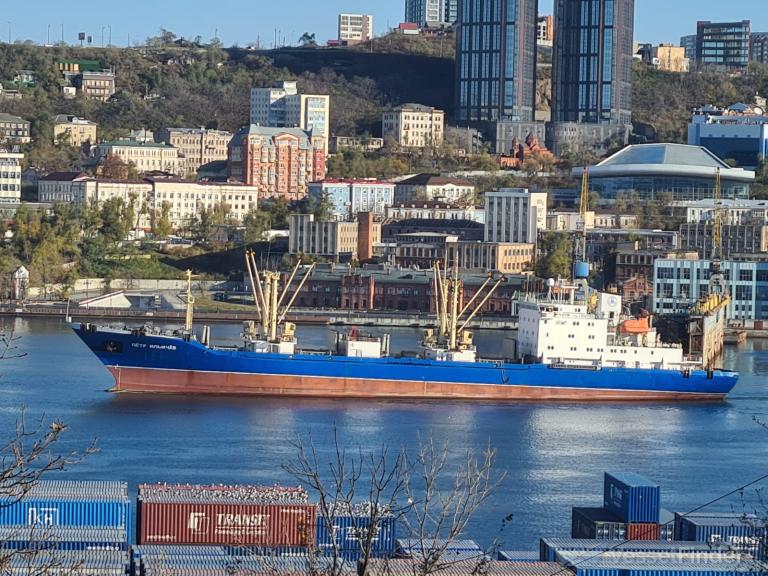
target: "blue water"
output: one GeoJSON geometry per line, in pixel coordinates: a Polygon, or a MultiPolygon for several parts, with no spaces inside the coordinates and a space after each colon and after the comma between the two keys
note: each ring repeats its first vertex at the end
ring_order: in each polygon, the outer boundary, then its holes
{"type": "MultiPolygon", "coordinates": [[[[281,467],[296,455],[291,441],[311,434],[322,460],[331,455],[331,432],[335,425],[346,446],[379,447],[415,449],[419,436],[433,435],[437,442],[448,442],[454,466],[462,461],[467,450],[480,450],[490,442],[498,451],[497,472],[506,474],[500,487],[475,516],[467,535],[486,545],[500,537],[506,549],[534,549],[540,536],[569,536],[571,506],[601,506],[603,470],[633,470],[660,482],[664,507],[687,511],[768,472],[768,432],[753,419],[768,420],[768,342],[755,342],[740,350],[728,349],[725,366],[742,372],[742,379],[726,403],[714,405],[490,405],[486,404],[233,398],[200,398],[117,396],[105,392],[113,379],[72,332],[58,321],[16,321],[12,323],[25,357],[0,362],[0,429],[9,436],[22,407],[26,407],[28,420],[59,419],[71,427],[59,449],[79,449],[96,437],[101,451],[64,473],[71,479],[122,479],[134,485],[139,482],[294,483],[281,467]],[[513,513],[513,521],[500,533],[502,518],[513,513]]],[[[490,332],[477,334],[477,345],[488,354],[501,354],[505,334],[490,332]]],[[[323,347],[329,339],[326,328],[300,327],[299,338],[306,346],[323,347]]],[[[418,336],[415,330],[399,330],[392,333],[394,350],[410,346],[418,336]]],[[[236,339],[238,326],[215,326],[214,337],[220,341],[236,339]]],[[[711,510],[741,509],[742,498],[737,495],[721,502],[711,510]]],[[[744,494],[750,507],[754,505],[754,492],[744,494]]]]}

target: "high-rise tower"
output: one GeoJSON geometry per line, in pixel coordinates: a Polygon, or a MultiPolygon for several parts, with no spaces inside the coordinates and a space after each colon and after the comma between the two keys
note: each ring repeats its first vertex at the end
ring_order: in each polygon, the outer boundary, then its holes
{"type": "Polygon", "coordinates": [[[564,144],[590,144],[594,147],[607,147],[607,142],[621,137],[626,143],[631,124],[634,0],[555,0],[555,24],[553,66],[552,146],[556,153],[561,153],[564,144]]]}
{"type": "Polygon", "coordinates": [[[536,79],[537,0],[459,0],[458,10],[456,94],[456,118],[462,122],[531,122],[534,118],[536,79]]]}

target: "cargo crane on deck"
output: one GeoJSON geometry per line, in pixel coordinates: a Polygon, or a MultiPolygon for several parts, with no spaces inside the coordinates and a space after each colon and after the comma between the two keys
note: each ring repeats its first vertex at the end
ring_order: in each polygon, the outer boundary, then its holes
{"type": "Polygon", "coordinates": [[[295,324],[284,321],[301,290],[315,269],[314,263],[307,269],[287,304],[283,308],[283,303],[301,267],[301,262],[297,263],[288,279],[281,288],[280,283],[281,276],[278,272],[268,271],[260,272],[257,266],[255,254],[250,250],[246,254],[246,267],[259,319],[258,327],[254,321],[245,322],[243,337],[247,350],[254,351],[293,354],[296,346],[295,324]]]}
{"type": "Polygon", "coordinates": [[[495,292],[506,280],[505,276],[496,277],[491,273],[469,301],[462,306],[462,300],[464,285],[458,274],[458,270],[455,266],[451,274],[442,271],[438,261],[433,266],[433,283],[437,320],[437,334],[432,328],[425,331],[422,345],[425,357],[438,360],[474,362],[476,358],[476,348],[473,342],[473,333],[466,329],[471,321],[495,292]]]}

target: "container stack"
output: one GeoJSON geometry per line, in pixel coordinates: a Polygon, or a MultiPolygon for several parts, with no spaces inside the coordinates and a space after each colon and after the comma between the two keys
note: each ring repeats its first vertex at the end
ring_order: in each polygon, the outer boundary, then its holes
{"type": "Polygon", "coordinates": [[[557,561],[560,565],[573,571],[576,576],[679,576],[684,575],[707,576],[756,576],[764,574],[765,567],[759,564],[745,562],[743,556],[718,554],[704,555],[699,553],[679,554],[672,554],[653,552],[639,552],[631,553],[620,551],[597,555],[592,552],[567,552],[558,554],[557,561]]]}
{"type": "Polygon", "coordinates": [[[587,508],[573,507],[572,512],[572,521],[571,536],[575,538],[605,540],[673,540],[673,517],[671,513],[661,508],[660,486],[638,475],[631,473],[605,473],[603,493],[603,507],[587,508]]]}
{"type": "MultiPolygon", "coordinates": [[[[574,576],[572,571],[556,563],[539,562],[535,563],[489,560],[485,560],[481,563],[477,560],[465,560],[453,561],[441,559],[440,567],[435,573],[444,576],[470,576],[481,574],[488,576],[574,576]]],[[[367,575],[372,576],[412,576],[421,573],[423,569],[417,559],[393,559],[391,560],[373,560],[368,567],[367,575]]]]}
{"type": "MultiPolygon", "coordinates": [[[[333,551],[335,545],[343,557],[352,560],[358,557],[367,539],[371,523],[372,512],[370,503],[361,503],[350,505],[344,504],[333,507],[330,511],[332,517],[328,520],[318,512],[317,525],[317,548],[321,551],[328,553],[333,551]]],[[[388,557],[392,555],[395,547],[397,522],[393,515],[389,515],[382,518],[373,529],[371,553],[373,557],[388,557]]]]}
{"type": "Polygon", "coordinates": [[[721,545],[727,545],[733,549],[761,560],[768,558],[766,554],[766,525],[759,517],[753,514],[723,513],[698,512],[689,514],[674,514],[674,529],[676,539],[682,541],[691,541],[703,543],[714,546],[721,545]]]}
{"type": "Polygon", "coordinates": [[[679,555],[696,555],[705,556],[709,554],[732,557],[733,551],[727,546],[712,546],[701,542],[623,541],[614,542],[584,539],[568,539],[546,538],[540,540],[540,561],[553,562],[557,561],[558,555],[584,552],[596,556],[602,556],[610,552],[615,552],[625,554],[656,554],[679,555]]]}
{"type": "Polygon", "coordinates": [[[467,560],[468,561],[486,558],[485,553],[474,540],[454,540],[450,542],[443,539],[426,538],[422,540],[416,539],[398,539],[395,548],[395,557],[401,559],[418,559],[431,555],[432,551],[440,551],[445,561],[454,562],[467,560]]]}
{"type": "MultiPolygon", "coordinates": [[[[312,573],[325,573],[329,559],[320,556],[316,557],[305,556],[295,557],[270,556],[245,554],[241,548],[237,552],[229,547],[217,546],[150,545],[133,547],[132,565],[135,576],[209,576],[237,576],[276,575],[297,576],[312,573]]],[[[352,576],[356,574],[356,563],[343,563],[340,568],[341,572],[347,572],[352,576]]]]}
{"type": "Polygon", "coordinates": [[[0,555],[7,574],[44,573],[48,574],[71,573],[76,568],[77,574],[124,575],[129,566],[128,547],[128,527],[131,521],[131,510],[127,484],[122,482],[78,481],[41,481],[30,487],[17,487],[6,490],[0,501],[0,555]]]}
{"type": "Polygon", "coordinates": [[[145,484],[139,486],[137,520],[137,544],[179,544],[256,546],[270,549],[306,547],[314,543],[317,517],[315,505],[309,503],[308,493],[300,488],[250,486],[145,484]]]}

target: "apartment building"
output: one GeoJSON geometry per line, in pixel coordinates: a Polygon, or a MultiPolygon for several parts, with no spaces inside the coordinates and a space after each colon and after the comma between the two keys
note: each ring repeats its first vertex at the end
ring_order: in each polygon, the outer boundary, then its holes
{"type": "Polygon", "coordinates": [[[223,161],[227,160],[229,144],[233,136],[231,132],[217,130],[186,128],[166,128],[157,132],[155,136],[158,142],[163,143],[178,149],[181,157],[183,157],[185,166],[184,175],[194,176],[200,167],[211,162],[223,161]]]}
{"type": "Polygon", "coordinates": [[[54,144],[64,140],[70,145],[78,148],[87,142],[93,144],[97,142],[97,124],[88,120],[79,118],[71,115],[58,115],[55,117],[53,130],[54,136],[54,144]]]}
{"type": "Polygon", "coordinates": [[[392,141],[397,145],[404,148],[440,147],[444,139],[444,112],[435,108],[411,103],[396,108],[392,111],[384,113],[382,120],[384,142],[392,141]]]}
{"type": "Polygon", "coordinates": [[[299,200],[308,194],[310,182],[324,180],[326,171],[323,139],[298,128],[288,129],[251,125],[237,132],[230,142],[228,158],[228,171],[231,178],[258,188],[263,197],[280,197],[290,200],[299,200]]]}
{"type": "Polygon", "coordinates": [[[72,84],[79,93],[90,99],[106,102],[116,92],[115,75],[112,71],[105,70],[99,71],[84,71],[72,77],[72,84]]]}
{"type": "Polygon", "coordinates": [[[179,150],[164,143],[147,143],[125,140],[104,142],[96,145],[96,156],[100,161],[108,155],[114,155],[120,158],[123,162],[133,164],[140,173],[156,171],[166,172],[175,175],[182,175],[186,174],[185,161],[179,154],[179,150]]]}
{"type": "Polygon", "coordinates": [[[311,183],[309,187],[309,195],[318,199],[327,198],[331,204],[334,218],[338,220],[350,220],[361,212],[370,212],[380,218],[384,216],[387,208],[393,204],[395,191],[395,184],[373,180],[348,180],[338,179],[311,183]]]}
{"type": "Polygon", "coordinates": [[[450,267],[455,266],[463,271],[480,272],[489,272],[496,271],[506,274],[520,274],[531,268],[535,258],[535,244],[476,242],[466,242],[458,241],[447,244],[446,266],[450,267]]]}
{"type": "Polygon", "coordinates": [[[31,124],[22,118],[14,115],[0,112],[0,144],[17,145],[31,143],[30,128],[31,124]]]}
{"type": "Polygon", "coordinates": [[[251,92],[250,105],[250,123],[257,126],[283,128],[299,128],[311,133],[313,137],[322,137],[323,149],[327,154],[330,131],[330,95],[300,94],[296,81],[279,81],[273,87],[263,88],[253,88],[251,92]]]}
{"type": "Polygon", "coordinates": [[[750,50],[751,24],[749,20],[725,22],[698,21],[697,26],[696,49],[696,61],[699,66],[717,68],[730,71],[745,70],[749,64],[750,50]]]}
{"type": "Polygon", "coordinates": [[[339,260],[350,260],[356,258],[358,246],[358,222],[322,221],[315,221],[314,215],[308,214],[291,214],[289,222],[289,254],[294,255],[306,255],[317,256],[339,260]]]}
{"type": "Polygon", "coordinates": [[[394,221],[410,219],[451,220],[468,220],[484,224],[485,210],[462,204],[453,204],[437,201],[424,201],[418,202],[394,204],[386,209],[385,219],[394,221]]]}
{"type": "MultiPolygon", "coordinates": [[[[655,313],[662,314],[686,313],[699,299],[708,293],[711,264],[710,260],[692,259],[657,259],[654,264],[654,288],[653,309],[655,313]]],[[[725,260],[721,262],[721,268],[728,284],[732,299],[727,309],[727,319],[744,321],[759,320],[768,320],[768,261],[747,259],[743,260],[725,260]]]]}
{"type": "Polygon", "coordinates": [[[544,15],[537,18],[537,44],[540,46],[552,47],[554,38],[554,19],[552,15],[544,15]]]}
{"type": "Polygon", "coordinates": [[[485,193],[485,242],[536,244],[539,231],[547,229],[547,193],[543,192],[530,193],[527,189],[502,189],[485,193]]]}
{"type": "Polygon", "coordinates": [[[136,180],[114,180],[91,177],[83,173],[53,173],[39,180],[39,199],[44,202],[82,204],[94,202],[99,205],[113,198],[119,198],[126,202],[135,202],[137,206],[146,208],[140,214],[137,209],[138,227],[147,230],[151,227],[151,212],[161,210],[164,204],[168,204],[171,223],[174,229],[180,229],[196,219],[204,209],[210,210],[223,204],[227,206],[231,218],[240,223],[249,212],[257,209],[258,191],[255,187],[236,183],[191,182],[186,180],[170,178],[148,178],[136,180]]]}
{"type": "Polygon", "coordinates": [[[21,197],[21,162],[24,157],[21,153],[8,152],[0,149],[0,204],[13,203],[19,202],[21,197]]]}
{"type": "Polygon", "coordinates": [[[686,57],[685,48],[663,43],[653,47],[651,51],[652,63],[658,69],[664,71],[680,73],[689,71],[690,65],[690,60],[686,57]]]}
{"type": "Polygon", "coordinates": [[[467,181],[456,178],[446,177],[430,174],[420,174],[397,182],[395,188],[395,204],[405,204],[419,202],[443,201],[456,204],[473,205],[475,196],[475,188],[473,184],[467,181]]]}
{"type": "Polygon", "coordinates": [[[374,31],[373,24],[373,15],[343,13],[338,16],[338,41],[344,45],[351,45],[369,41],[373,38],[374,31]]]}

